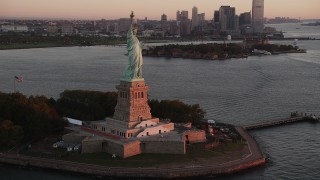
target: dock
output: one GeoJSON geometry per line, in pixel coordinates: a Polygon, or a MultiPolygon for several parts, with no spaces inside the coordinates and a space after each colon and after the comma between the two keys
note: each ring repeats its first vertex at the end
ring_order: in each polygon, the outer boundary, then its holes
{"type": "Polygon", "coordinates": [[[283,125],[291,123],[308,121],[311,122],[319,122],[319,118],[318,118],[313,115],[307,115],[306,113],[302,113],[294,112],[296,113],[291,113],[291,117],[282,119],[270,120],[259,122],[247,125],[241,126],[246,130],[253,130],[268,127],[283,125]]]}

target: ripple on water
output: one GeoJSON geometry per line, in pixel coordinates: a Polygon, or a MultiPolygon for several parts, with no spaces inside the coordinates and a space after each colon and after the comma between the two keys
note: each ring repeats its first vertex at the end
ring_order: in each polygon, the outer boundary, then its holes
{"type": "Polygon", "coordinates": [[[270,156],[271,160],[264,173],[266,177],[270,174],[279,178],[280,179],[319,179],[319,167],[320,157],[318,154],[317,150],[320,146],[320,139],[316,136],[320,126],[319,124],[307,123],[296,123],[289,125],[265,129],[261,130],[257,130],[252,132],[266,153],[270,156]],[[307,139],[313,139],[311,140],[305,140],[307,139]]]}

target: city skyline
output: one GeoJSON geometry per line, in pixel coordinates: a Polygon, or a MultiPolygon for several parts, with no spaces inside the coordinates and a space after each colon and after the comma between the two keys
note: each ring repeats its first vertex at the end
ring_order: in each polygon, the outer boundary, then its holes
{"type": "MultiPolygon", "coordinates": [[[[224,0],[204,0],[200,1],[188,0],[163,0],[158,2],[151,0],[141,0],[137,1],[121,0],[114,1],[102,0],[70,0],[66,1],[60,0],[53,1],[43,0],[28,0],[27,2],[23,0],[1,0],[0,7],[0,17],[33,18],[49,18],[72,19],[116,19],[129,16],[128,15],[131,10],[136,11],[136,17],[143,20],[146,16],[148,19],[159,20],[163,13],[167,15],[169,20],[175,20],[177,10],[187,10],[191,14],[193,6],[197,7],[199,12],[206,14],[206,20],[212,19],[214,11],[225,5],[235,7],[237,15],[244,12],[250,12],[252,7],[252,0],[224,0]]],[[[265,0],[265,18],[286,17],[306,19],[320,19],[320,14],[316,11],[320,4],[320,0],[281,0],[280,5],[278,0],[265,0]]]]}

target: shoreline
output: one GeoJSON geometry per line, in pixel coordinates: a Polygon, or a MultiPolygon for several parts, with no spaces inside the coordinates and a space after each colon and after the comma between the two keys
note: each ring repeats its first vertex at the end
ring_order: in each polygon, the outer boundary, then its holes
{"type": "Polygon", "coordinates": [[[248,153],[244,156],[238,157],[231,157],[235,153],[225,156],[196,161],[191,164],[177,164],[169,168],[159,167],[151,167],[147,168],[141,167],[132,168],[118,167],[111,167],[68,161],[50,159],[33,157],[16,154],[0,154],[0,163],[20,166],[25,167],[32,167],[67,172],[106,177],[115,177],[130,178],[134,177],[147,178],[173,178],[207,176],[217,176],[227,174],[232,174],[247,169],[262,165],[266,163],[266,158],[259,146],[252,136],[245,130],[241,127],[234,127],[238,132],[247,142],[248,153]]]}
{"type": "MultiPolygon", "coordinates": [[[[213,61],[220,60],[240,59],[245,59],[249,57],[250,56],[265,56],[265,54],[257,54],[252,53],[248,54],[243,54],[235,55],[223,58],[215,58],[217,59],[209,58],[188,57],[178,56],[170,56],[152,55],[148,55],[144,54],[143,56],[147,57],[162,58],[160,57],[169,59],[174,58],[172,59],[177,58],[188,59],[192,59],[197,60],[195,59],[204,60],[209,60],[213,61]]],[[[301,50],[303,51],[290,51],[276,52],[269,54],[272,55],[286,54],[293,53],[306,53],[306,50],[301,50]]]]}
{"type": "MultiPolygon", "coordinates": [[[[125,44],[125,41],[121,41],[117,43],[109,43],[101,44],[87,45],[89,46],[77,44],[73,45],[67,45],[51,43],[37,44],[17,44],[5,45],[0,46],[0,51],[3,50],[27,49],[44,48],[65,47],[80,47],[101,46],[121,46],[125,44]]],[[[171,43],[176,42],[174,43],[185,42],[202,42],[200,41],[206,42],[210,42],[215,41],[219,42],[223,42],[226,40],[219,38],[215,39],[209,39],[204,41],[199,39],[200,40],[188,39],[169,39],[149,40],[145,40],[141,42],[146,43],[171,43]]],[[[270,41],[277,41],[296,40],[294,39],[303,40],[309,40],[313,41],[316,40],[320,40],[320,38],[300,37],[286,37],[288,38],[274,39],[270,39],[270,41]]],[[[241,41],[244,39],[242,38],[235,38],[237,37],[233,38],[233,41],[241,41]]]]}

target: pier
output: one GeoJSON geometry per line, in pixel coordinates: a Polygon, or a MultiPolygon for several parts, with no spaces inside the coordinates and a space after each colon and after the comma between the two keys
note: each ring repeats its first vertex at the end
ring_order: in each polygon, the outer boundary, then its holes
{"type": "Polygon", "coordinates": [[[262,128],[275,126],[289,124],[287,123],[301,122],[306,121],[319,122],[319,118],[318,118],[311,114],[312,115],[307,115],[306,113],[302,113],[294,112],[295,113],[291,113],[291,117],[282,119],[270,120],[259,122],[247,125],[241,126],[246,130],[253,130],[262,128]]]}

